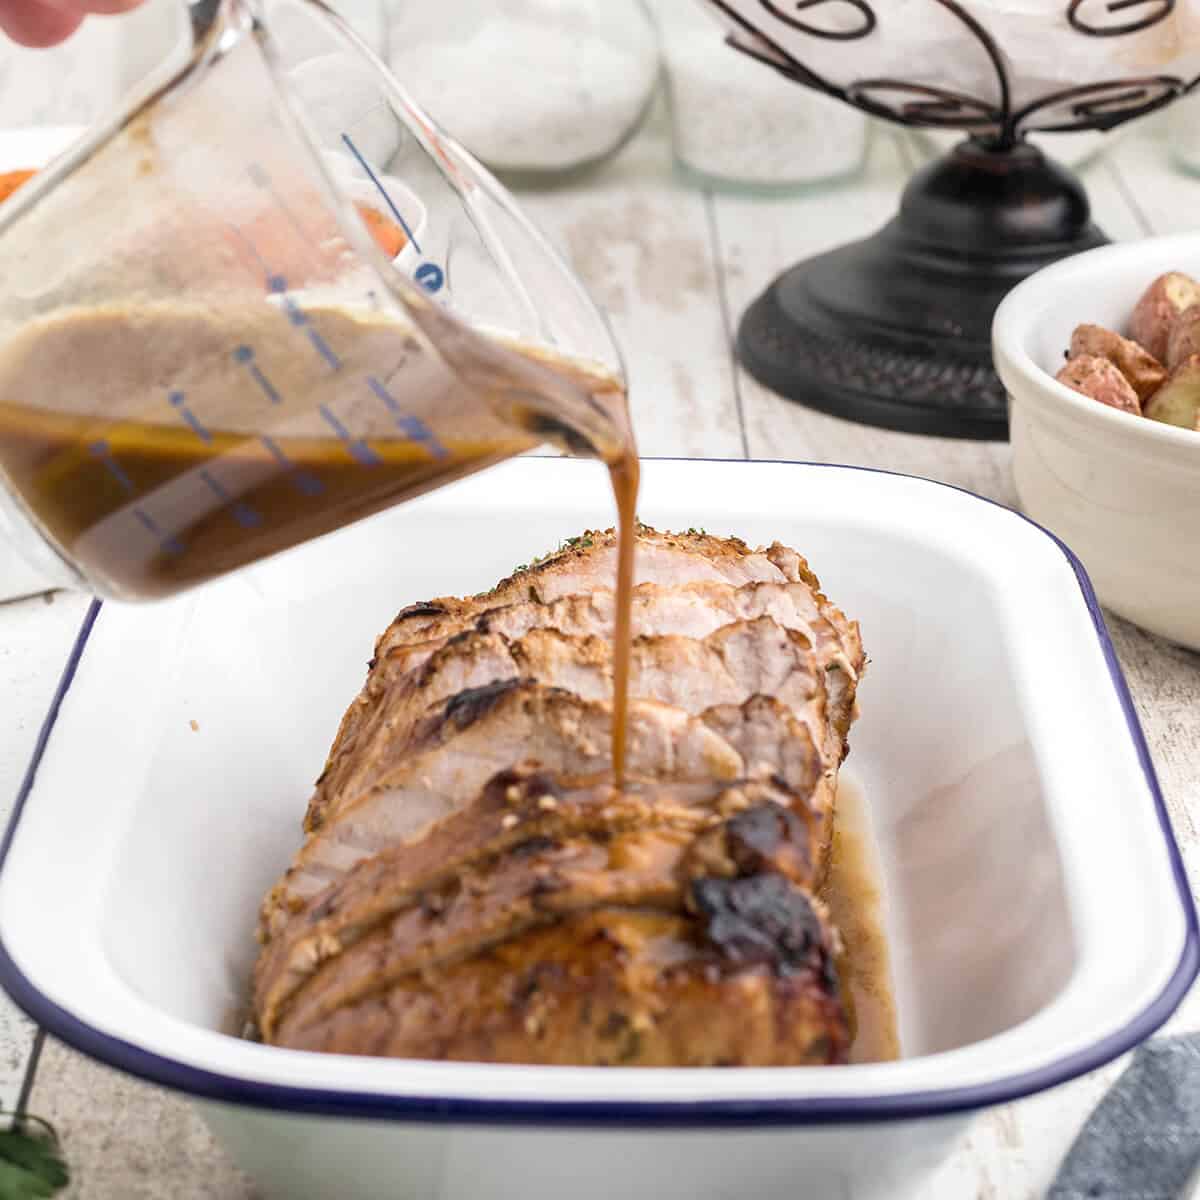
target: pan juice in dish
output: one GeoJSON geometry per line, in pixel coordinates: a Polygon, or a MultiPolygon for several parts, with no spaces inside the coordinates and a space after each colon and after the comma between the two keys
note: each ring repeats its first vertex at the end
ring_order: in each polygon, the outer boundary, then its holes
{"type": "Polygon", "coordinates": [[[839,977],[847,1005],[852,1009],[854,1029],[848,1060],[853,1063],[879,1062],[897,1060],[901,1053],[892,969],[886,935],[886,914],[882,873],[871,828],[868,799],[857,781],[843,774],[838,783],[837,815],[828,880],[822,896],[843,939],[844,953],[839,965],[839,977]]]}

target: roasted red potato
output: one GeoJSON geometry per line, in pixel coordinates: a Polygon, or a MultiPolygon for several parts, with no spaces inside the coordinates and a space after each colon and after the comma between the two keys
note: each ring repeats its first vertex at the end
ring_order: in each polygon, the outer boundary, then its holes
{"type": "Polygon", "coordinates": [[[1141,414],[1141,406],[1136,392],[1131,384],[1114,364],[1106,358],[1087,354],[1071,357],[1056,376],[1057,380],[1072,389],[1103,404],[1137,415],[1141,414]]]}
{"type": "Polygon", "coordinates": [[[1173,370],[1166,383],[1155,393],[1146,406],[1145,415],[1154,420],[1189,429],[1196,429],[1200,423],[1200,353],[1185,359],[1173,370]]]}
{"type": "Polygon", "coordinates": [[[1142,404],[1164,383],[1168,373],[1162,364],[1136,342],[1098,325],[1082,324],[1076,328],[1071,340],[1069,354],[1072,359],[1087,356],[1102,358],[1113,363],[1133,388],[1142,404]]]}
{"type": "Polygon", "coordinates": [[[1200,353],[1200,303],[1191,306],[1178,316],[1172,328],[1168,343],[1166,364],[1169,371],[1174,369],[1185,360],[1200,353]]]}
{"type": "Polygon", "coordinates": [[[1130,324],[1131,337],[1160,362],[1166,361],[1171,330],[1179,316],[1188,308],[1200,302],[1200,286],[1195,279],[1181,272],[1169,272],[1157,278],[1143,294],[1136,306],[1130,324]]]}

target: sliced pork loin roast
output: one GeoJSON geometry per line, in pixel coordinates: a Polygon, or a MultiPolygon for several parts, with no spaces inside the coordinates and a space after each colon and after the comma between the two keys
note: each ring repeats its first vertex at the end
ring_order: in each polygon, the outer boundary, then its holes
{"type": "MultiPolygon", "coordinates": [[[[603,771],[610,762],[612,708],[608,701],[586,701],[568,692],[528,681],[513,680],[458,694],[417,727],[410,742],[380,766],[370,787],[341,804],[307,840],[283,880],[268,897],[267,907],[292,912],[355,864],[397,843],[421,836],[431,825],[465,806],[493,775],[515,762],[534,761],[549,774],[576,776],[603,771]]],[[[719,706],[694,717],[672,706],[646,701],[630,702],[627,730],[627,772],[631,779],[720,780],[778,777],[786,787],[807,797],[826,815],[825,841],[830,837],[832,795],[823,787],[824,763],[808,729],[771,696],[755,696],[740,706],[719,706]]]]}
{"type": "MultiPolygon", "coordinates": [[[[830,752],[844,757],[858,679],[865,662],[857,625],[841,619],[839,629],[823,614],[814,589],[806,582],[761,583],[738,586],[710,582],[668,587],[648,583],[635,590],[632,614],[634,637],[707,637],[728,625],[767,617],[810,643],[819,667],[825,672],[830,752]]],[[[314,829],[329,801],[328,792],[340,792],[339,774],[377,717],[384,695],[407,680],[452,640],[472,632],[518,640],[537,629],[550,629],[571,635],[602,638],[611,645],[614,610],[613,592],[599,590],[591,594],[565,597],[548,604],[536,599],[486,610],[467,621],[457,615],[424,626],[431,638],[385,648],[382,638],[364,689],[346,713],[310,806],[305,828],[314,829]]]]}
{"type": "MultiPolygon", "coordinates": [[[[471,631],[450,640],[422,665],[394,683],[356,736],[354,754],[343,754],[328,766],[311,803],[305,827],[315,832],[342,803],[370,786],[402,753],[420,719],[458,693],[495,682],[525,678],[569,691],[588,701],[612,698],[612,650],[610,641],[595,635],[573,636],[554,629],[536,628],[514,641],[500,633],[471,631]]],[[[741,704],[756,694],[772,695],[806,725],[831,769],[840,761],[842,743],[828,720],[823,676],[803,635],[780,626],[770,617],[725,625],[703,640],[674,635],[636,638],[631,652],[630,689],[632,696],[668,704],[694,715],[721,703],[741,704]]]]}
{"type": "MultiPolygon", "coordinates": [[[[490,592],[464,599],[446,597],[406,607],[377,640],[373,669],[363,692],[344,718],[332,754],[354,733],[360,707],[369,707],[379,687],[373,677],[377,666],[398,646],[443,640],[469,629],[489,610],[532,602],[541,609],[560,599],[608,594],[600,603],[607,609],[602,616],[590,613],[590,628],[579,628],[560,611],[536,623],[568,632],[587,632],[612,637],[612,590],[616,569],[616,536],[613,529],[573,538],[563,549],[510,576],[490,592]]],[[[639,525],[635,564],[635,584],[674,589],[693,583],[716,583],[736,587],[759,582],[796,584],[797,617],[804,624],[783,620],[788,628],[804,628],[815,623],[814,642],[825,666],[837,665],[853,682],[862,666],[862,650],[857,628],[820,591],[819,582],[800,554],[777,543],[765,549],[753,550],[737,538],[720,538],[693,531],[673,535],[639,525]]],[[[704,636],[684,627],[664,627],[653,631],[704,636]]],[[[532,626],[499,630],[518,637],[532,626]]],[[[732,613],[728,619],[745,619],[761,612],[732,613]]]]}
{"type": "Polygon", "coordinates": [[[776,780],[719,783],[712,780],[628,785],[620,791],[609,781],[555,779],[535,767],[520,767],[495,775],[471,804],[433,828],[425,838],[396,845],[360,863],[316,895],[288,921],[285,909],[273,905],[264,914],[263,940],[268,943],[256,968],[256,1006],[265,1031],[275,1027],[278,1009],[325,964],[405,908],[430,906],[430,898],[462,885],[463,875],[518,847],[543,846],[550,840],[584,837],[603,839],[610,847],[605,867],[629,862],[629,845],[617,852],[611,840],[624,834],[666,830],[694,839],[690,859],[711,873],[732,874],[736,866],[748,871],[765,867],[811,889],[818,883],[827,859],[827,814],[812,807],[809,798],[785,788],[776,780]],[[700,833],[718,829],[717,844],[700,833]]]}
{"type": "MultiPolygon", "coordinates": [[[[817,579],[801,556],[780,544],[754,551],[737,538],[719,538],[691,531],[685,534],[661,533],[643,525],[638,528],[634,572],[634,586],[673,590],[693,584],[722,584],[736,588],[755,583],[798,584],[792,599],[805,622],[819,625],[815,641],[830,641],[830,659],[839,658],[853,676],[863,664],[858,627],[823,595],[817,579]]],[[[453,636],[474,625],[482,615],[496,609],[532,601],[546,607],[559,600],[609,594],[607,616],[600,629],[580,630],[552,621],[546,623],[567,632],[592,632],[611,637],[613,615],[611,593],[616,574],[616,533],[612,530],[589,532],[530,568],[522,569],[489,592],[468,599],[442,598],[405,608],[376,642],[376,661],[396,647],[453,636]]],[[[696,633],[682,629],[658,629],[662,632],[696,633]]],[[[741,613],[730,620],[762,614],[741,613]]]]}
{"type": "MultiPolygon", "coordinates": [[[[442,617],[454,617],[466,624],[485,610],[531,598],[545,604],[566,596],[585,595],[612,588],[616,576],[617,535],[613,529],[587,532],[531,566],[520,569],[489,591],[466,599],[447,597],[404,608],[377,641],[377,654],[404,642],[424,640],[442,617]]],[[[819,595],[819,582],[799,555],[779,545],[753,551],[740,539],[716,537],[693,531],[674,535],[639,524],[635,557],[635,583],[674,586],[698,581],[723,582],[736,586],[757,581],[803,582],[819,595]]]]}
{"type": "Polygon", "coordinates": [[[354,1053],[520,1062],[652,1065],[812,1064],[845,1061],[851,1032],[833,966],[840,944],[815,896],[829,864],[836,769],[844,755],[864,658],[857,626],[827,601],[802,557],[780,545],[754,551],[737,540],[639,529],[625,784],[618,790],[611,780],[614,536],[589,534],[481,596],[409,607],[380,638],[365,688],[344,719],[305,821],[310,836],[262,906],[253,997],[263,1039],[290,1047],[354,1053]]]}

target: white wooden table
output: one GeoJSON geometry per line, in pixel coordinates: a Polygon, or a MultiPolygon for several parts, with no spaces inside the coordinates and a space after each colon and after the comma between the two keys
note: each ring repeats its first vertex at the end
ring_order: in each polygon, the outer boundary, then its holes
{"type": "MultiPolygon", "coordinates": [[[[874,465],[944,480],[1013,504],[1007,446],[958,443],[875,431],[809,412],[773,397],[738,369],[730,352],[731,329],[746,304],[783,265],[871,231],[890,215],[915,156],[909,141],[879,130],[862,180],[784,201],[713,196],[685,188],[673,178],[667,141],[657,123],[637,138],[615,162],[580,184],[521,197],[526,206],[566,253],[610,314],[627,355],[638,435],[644,454],[828,460],[874,465]]],[[[0,998],[0,1102],[9,1108],[25,1093],[31,1109],[57,1123],[78,1181],[71,1193],[93,1200],[251,1198],[255,1188],[229,1165],[183,1100],[97,1066],[37,1033],[0,998]]],[[[984,1114],[918,1200],[1017,1200],[1041,1196],[1082,1122],[1121,1066],[1119,1062],[1056,1091],[984,1114]]],[[[1193,877],[1200,880],[1200,657],[1165,644],[1114,618],[1110,623],[1193,877]]],[[[10,804],[87,600],[61,594],[0,605],[0,807],[10,804]]],[[[1171,174],[1158,135],[1150,128],[1128,137],[1085,173],[1097,219],[1114,239],[1185,229],[1200,215],[1200,182],[1171,174]]],[[[1193,993],[1171,1027],[1200,1030],[1200,1002],[1193,993]]]]}

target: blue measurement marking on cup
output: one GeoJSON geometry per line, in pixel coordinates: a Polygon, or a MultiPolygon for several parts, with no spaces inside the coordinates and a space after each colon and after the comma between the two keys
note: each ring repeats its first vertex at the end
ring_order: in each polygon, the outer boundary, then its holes
{"type": "Polygon", "coordinates": [[[287,294],[287,280],[283,275],[270,274],[267,281],[269,291],[280,296],[289,321],[294,327],[303,328],[309,340],[328,365],[335,371],[339,370],[342,364],[340,358],[325,340],[318,330],[311,326],[309,317],[292,296],[287,294]]]}
{"type": "Polygon", "coordinates": [[[241,228],[232,222],[226,222],[227,226],[255,259],[268,279],[272,276],[268,265],[261,255],[251,239],[247,236],[241,228]]]}
{"type": "MultiPolygon", "coordinates": [[[[104,438],[90,444],[89,450],[92,455],[101,460],[108,471],[127,494],[133,494],[136,490],[135,486],[117,461],[108,442],[104,438]]],[[[156,521],[142,507],[133,507],[132,512],[142,526],[158,540],[162,548],[169,554],[176,555],[183,553],[185,548],[183,542],[173,535],[166,535],[156,521]]]]}
{"type": "Polygon", "coordinates": [[[252,241],[235,223],[227,222],[228,227],[253,257],[262,271],[268,292],[281,296],[288,320],[295,327],[303,329],[309,341],[334,372],[341,368],[341,360],[317,329],[311,326],[308,315],[292,297],[287,295],[288,285],[285,277],[273,271],[252,241]]]}
{"type": "Polygon", "coordinates": [[[107,470],[127,494],[132,494],[135,490],[135,486],[113,455],[111,448],[106,440],[102,439],[91,444],[89,448],[92,455],[100,459],[107,470]]]}
{"type": "Polygon", "coordinates": [[[418,283],[428,291],[434,293],[440,290],[444,283],[444,273],[441,267],[430,261],[425,261],[419,265],[414,273],[414,277],[418,283]]]}
{"type": "Polygon", "coordinates": [[[321,494],[325,487],[318,478],[297,467],[276,442],[266,434],[259,437],[261,442],[280,466],[292,473],[290,477],[293,484],[303,495],[311,497],[321,494]]]}
{"type": "Polygon", "coordinates": [[[254,360],[254,349],[248,345],[243,344],[236,347],[233,352],[233,357],[236,362],[246,366],[249,372],[263,392],[267,395],[272,404],[282,404],[282,397],[262,371],[254,360]]]}
{"type": "MultiPolygon", "coordinates": [[[[390,213],[401,227],[418,256],[424,253],[411,227],[371,166],[347,133],[342,132],[342,139],[383,199],[390,213]]],[[[437,293],[445,283],[445,272],[439,264],[426,260],[419,264],[414,273],[414,277],[420,286],[431,293],[437,293]]]]}
{"type": "Polygon", "coordinates": [[[180,555],[186,550],[185,544],[175,535],[164,535],[164,531],[147,511],[140,507],[135,507],[132,511],[139,522],[151,535],[158,539],[163,550],[172,555],[180,555]]]}
{"type": "Polygon", "coordinates": [[[214,494],[223,504],[228,505],[235,519],[244,528],[253,528],[262,524],[262,516],[255,509],[241,501],[233,498],[225,487],[206,469],[201,469],[199,473],[200,477],[214,494]]]}
{"type": "Polygon", "coordinates": [[[340,359],[316,329],[308,328],[307,333],[310,341],[334,372],[340,369],[342,364],[340,359]]]}
{"type": "Polygon", "coordinates": [[[293,326],[304,329],[309,340],[334,371],[340,369],[341,361],[319,332],[310,326],[308,316],[296,301],[287,294],[288,284],[284,276],[274,272],[252,241],[235,223],[227,222],[229,228],[255,259],[263,273],[267,289],[270,293],[281,296],[287,317],[293,326]]]}
{"type": "Polygon", "coordinates": [[[322,417],[348,449],[354,459],[362,465],[369,466],[377,465],[381,460],[376,452],[361,439],[355,439],[338,418],[327,405],[321,404],[318,409],[322,417]]]}
{"type": "Polygon", "coordinates": [[[168,401],[180,414],[183,419],[195,434],[206,444],[211,444],[213,439],[211,434],[203,425],[186,403],[186,395],[181,391],[171,391],[168,396],[168,401]]]}
{"type": "Polygon", "coordinates": [[[405,413],[399,403],[390,393],[382,382],[374,376],[368,376],[367,381],[372,391],[384,404],[392,415],[396,424],[409,440],[426,446],[434,457],[439,459],[449,457],[449,452],[432,431],[421,418],[405,413]]]}

